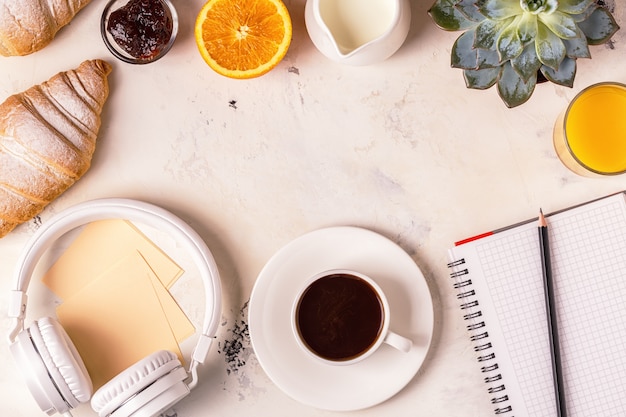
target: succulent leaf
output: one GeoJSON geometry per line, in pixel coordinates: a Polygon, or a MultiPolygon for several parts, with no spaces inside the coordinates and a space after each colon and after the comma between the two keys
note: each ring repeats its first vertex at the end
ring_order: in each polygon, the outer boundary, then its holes
{"type": "Polygon", "coordinates": [[[493,68],[489,68],[478,70],[464,70],[464,77],[467,88],[482,90],[487,89],[491,87],[495,84],[502,69],[501,67],[497,67],[493,68]]]}
{"type": "Polygon", "coordinates": [[[571,17],[578,23],[582,22],[588,19],[591,15],[599,6],[594,1],[589,7],[582,12],[577,14],[572,14],[571,17]]]}
{"type": "Polygon", "coordinates": [[[535,14],[525,12],[521,15],[521,19],[519,20],[517,29],[519,38],[523,43],[527,43],[536,37],[537,33],[537,19],[535,14]]]}
{"type": "Polygon", "coordinates": [[[591,54],[588,46],[586,36],[579,27],[578,30],[578,37],[562,41],[565,43],[566,51],[566,56],[573,59],[580,58],[591,58],[591,54]]]}
{"type": "MultiPolygon", "coordinates": [[[[560,0],[544,0],[544,7],[542,13],[543,14],[550,14],[554,12],[558,9],[560,0]]],[[[534,2],[537,0],[531,0],[530,1],[534,2]]]]}
{"type": "Polygon", "coordinates": [[[520,4],[520,0],[477,0],[476,4],[482,14],[491,19],[498,20],[504,19],[521,14],[522,10],[520,4]]]}
{"type": "Polygon", "coordinates": [[[477,68],[480,69],[499,67],[501,64],[500,60],[499,55],[496,50],[481,49],[477,49],[477,68]]]}
{"type": "Polygon", "coordinates": [[[513,17],[503,20],[485,20],[478,24],[475,31],[476,34],[474,42],[474,47],[484,49],[496,49],[496,43],[500,35],[501,31],[505,29],[515,19],[513,17]]]}
{"type": "Polygon", "coordinates": [[[468,30],[458,37],[453,46],[451,53],[451,66],[454,68],[473,69],[477,69],[477,50],[473,48],[474,34],[474,30],[468,30]]]}
{"type": "Polygon", "coordinates": [[[445,30],[455,31],[456,30],[463,30],[474,26],[476,23],[470,20],[456,7],[455,7],[459,0],[437,0],[435,2],[428,12],[435,23],[441,28],[445,30]]]}
{"type": "Polygon", "coordinates": [[[522,79],[526,82],[534,75],[536,75],[537,71],[541,68],[542,64],[539,60],[536,54],[535,49],[533,44],[528,44],[520,55],[511,60],[511,64],[513,68],[520,75],[522,79]]]}
{"type": "Polygon", "coordinates": [[[619,26],[616,22],[611,13],[601,7],[597,7],[587,20],[579,23],[578,25],[585,35],[586,35],[588,44],[595,45],[601,44],[607,41],[619,30],[619,26]]]}
{"type": "Polygon", "coordinates": [[[568,87],[573,87],[574,80],[576,73],[576,60],[565,57],[561,64],[559,67],[558,71],[556,71],[551,68],[544,66],[541,67],[541,71],[544,76],[550,81],[554,83],[568,87]]]}
{"type": "Polygon", "coordinates": [[[578,14],[582,13],[589,8],[589,6],[593,4],[595,0],[560,0],[558,10],[564,13],[571,14],[578,14]]]}
{"type": "Polygon", "coordinates": [[[510,108],[518,106],[526,102],[531,96],[534,90],[537,79],[536,71],[526,83],[513,68],[510,62],[506,62],[503,66],[497,82],[498,93],[506,105],[510,108]]]}
{"type": "Polygon", "coordinates": [[[559,37],[565,39],[570,39],[577,36],[577,26],[575,21],[568,15],[558,11],[551,14],[539,14],[538,19],[542,22],[555,34],[559,37]]]}
{"type": "Polygon", "coordinates": [[[475,3],[475,0],[462,0],[457,3],[455,7],[468,19],[477,23],[483,21],[486,17],[480,12],[475,3]]]}
{"type": "Polygon", "coordinates": [[[502,31],[497,41],[497,47],[501,62],[509,60],[519,55],[522,51],[524,47],[522,42],[518,34],[517,22],[520,18],[515,18],[513,22],[502,31]]]}
{"type": "Polygon", "coordinates": [[[566,54],[565,46],[562,40],[545,26],[542,22],[538,22],[538,28],[537,37],[535,43],[536,53],[540,61],[545,65],[556,70],[566,54]]]}

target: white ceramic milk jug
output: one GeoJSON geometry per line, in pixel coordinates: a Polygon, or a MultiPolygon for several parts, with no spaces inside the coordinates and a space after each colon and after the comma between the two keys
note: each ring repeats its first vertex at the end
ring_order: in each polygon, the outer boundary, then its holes
{"type": "Polygon", "coordinates": [[[305,24],[310,37],[317,49],[329,58],[338,62],[354,65],[367,65],[385,60],[397,51],[405,40],[410,27],[411,15],[409,0],[307,0],[305,8],[305,24]]]}

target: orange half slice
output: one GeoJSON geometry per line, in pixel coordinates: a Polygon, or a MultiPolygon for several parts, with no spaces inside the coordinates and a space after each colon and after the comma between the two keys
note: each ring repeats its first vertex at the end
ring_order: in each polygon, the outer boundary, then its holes
{"type": "Polygon", "coordinates": [[[203,7],[197,17],[195,27],[195,39],[201,55],[208,65],[219,74],[232,78],[243,79],[257,77],[266,73],[272,69],[283,59],[290,45],[292,34],[292,25],[289,12],[281,0],[209,0],[203,7]]]}

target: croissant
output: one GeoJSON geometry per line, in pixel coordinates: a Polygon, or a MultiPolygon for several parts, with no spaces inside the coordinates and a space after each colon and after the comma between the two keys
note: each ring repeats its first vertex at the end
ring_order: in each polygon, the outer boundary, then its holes
{"type": "Polygon", "coordinates": [[[107,76],[111,71],[111,66],[101,59],[82,62],[77,69],[59,73],[40,85],[36,85],[21,93],[10,96],[0,106],[0,237],[4,236],[19,224],[29,220],[41,212],[46,205],[66,190],[86,172],[90,166],[101,121],[100,115],[109,92],[107,76]]]}
{"type": "Polygon", "coordinates": [[[73,18],[91,0],[0,0],[0,54],[7,56],[18,56],[30,54],[43,48],[51,42],[58,30],[70,22],[73,18]]]}

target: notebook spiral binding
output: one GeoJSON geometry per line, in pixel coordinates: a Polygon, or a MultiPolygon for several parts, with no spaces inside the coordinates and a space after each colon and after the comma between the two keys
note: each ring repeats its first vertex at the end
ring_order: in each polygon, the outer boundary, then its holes
{"type": "Polygon", "coordinates": [[[453,288],[458,291],[456,296],[460,303],[460,308],[463,313],[463,319],[468,322],[466,328],[470,335],[470,340],[475,343],[473,348],[477,355],[477,360],[480,365],[481,372],[485,374],[484,382],[489,385],[487,392],[492,396],[491,403],[495,405],[494,415],[505,415],[509,417],[515,417],[511,414],[513,411],[512,406],[508,404],[509,400],[503,380],[492,344],[489,340],[489,334],[487,330],[487,325],[483,319],[476,293],[472,286],[472,282],[469,276],[469,271],[465,264],[465,259],[462,258],[449,263],[447,267],[451,269],[450,277],[454,280],[453,288]]]}

